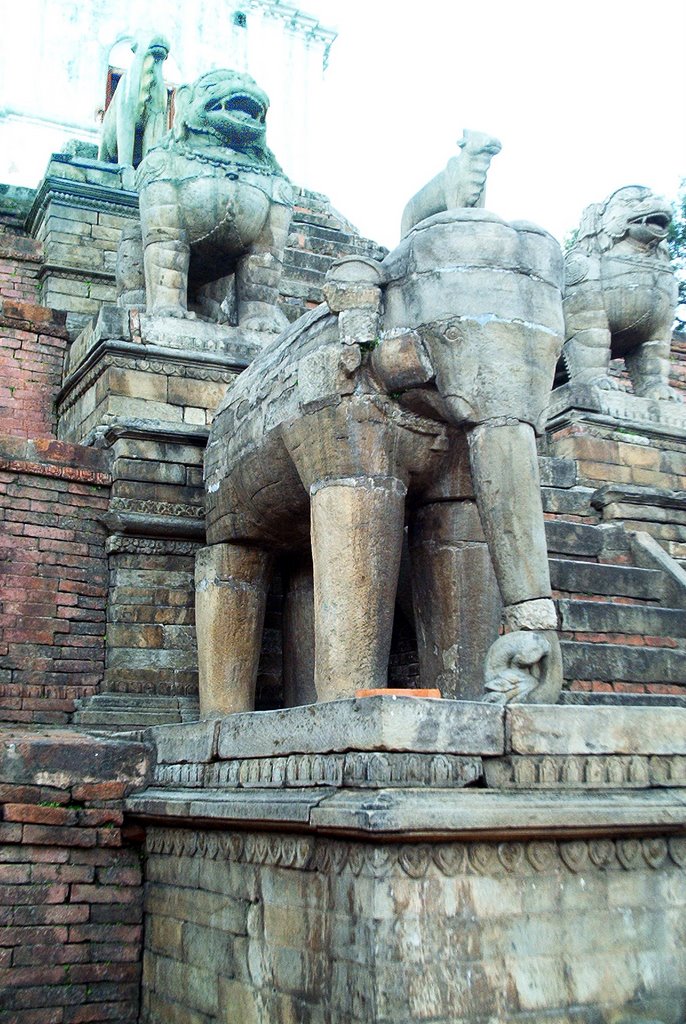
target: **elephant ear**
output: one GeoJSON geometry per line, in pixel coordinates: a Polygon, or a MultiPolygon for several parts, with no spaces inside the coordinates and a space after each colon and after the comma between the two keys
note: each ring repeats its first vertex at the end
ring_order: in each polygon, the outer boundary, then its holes
{"type": "Polygon", "coordinates": [[[175,111],[172,132],[173,140],[180,141],[185,138],[187,131],[187,127],[186,118],[191,98],[192,88],[190,85],[182,85],[176,90],[174,99],[175,107],[175,111]]]}

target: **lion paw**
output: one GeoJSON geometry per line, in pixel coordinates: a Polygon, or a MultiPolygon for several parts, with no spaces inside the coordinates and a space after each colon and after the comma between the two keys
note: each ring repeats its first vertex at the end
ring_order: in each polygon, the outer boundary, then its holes
{"type": "Polygon", "coordinates": [[[196,313],[179,306],[158,306],[150,310],[150,314],[156,316],[193,320],[197,319],[196,313]]]}
{"type": "Polygon", "coordinates": [[[638,392],[641,397],[652,400],[675,402],[683,403],[683,397],[681,393],[667,384],[658,384],[638,392]]]}

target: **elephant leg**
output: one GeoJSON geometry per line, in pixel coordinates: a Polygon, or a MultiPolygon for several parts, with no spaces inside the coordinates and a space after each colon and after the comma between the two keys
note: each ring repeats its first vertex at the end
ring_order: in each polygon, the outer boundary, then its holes
{"type": "Polygon", "coordinates": [[[488,649],[497,638],[502,610],[494,571],[475,502],[471,500],[438,501],[422,507],[415,516],[410,528],[414,612],[416,622],[421,686],[440,689],[444,698],[480,700],[484,691],[483,668],[488,649]]]}
{"type": "Polygon", "coordinates": [[[534,430],[526,423],[485,423],[470,431],[468,438],[474,488],[481,520],[488,544],[505,609],[505,622],[511,632],[507,639],[501,637],[493,647],[497,655],[486,662],[486,685],[496,701],[524,700],[556,702],[562,685],[562,671],[559,642],[556,634],[557,616],[552,597],[534,430]]]}
{"type": "Polygon", "coordinates": [[[285,596],[283,612],[283,665],[284,705],[288,707],[317,702],[317,696],[314,684],[314,603],[312,562],[309,556],[303,556],[288,568],[286,575],[285,596]]]}
{"type": "Polygon", "coordinates": [[[279,331],[288,326],[289,321],[278,305],[279,289],[283,263],[283,255],[287,242],[291,216],[290,207],[273,203],[268,220],[261,237],[238,262],[236,272],[236,297],[239,326],[250,329],[259,330],[279,331]]]}
{"type": "Polygon", "coordinates": [[[636,394],[644,398],[673,401],[681,401],[681,395],[669,385],[671,339],[668,336],[664,338],[651,339],[625,355],[625,363],[636,394]]]}
{"type": "Polygon", "coordinates": [[[396,592],[403,539],[405,485],[394,477],[359,477],[323,480],[311,488],[311,530],[314,579],[315,627],[315,684],[318,701],[324,701],[353,696],[358,688],[386,688],[396,592]]]}
{"type": "Polygon", "coordinates": [[[222,543],[200,549],[196,559],[195,581],[196,591],[196,629],[198,642],[200,710],[203,717],[253,710],[254,698],[271,564],[270,554],[260,548],[240,544],[222,543]]]}

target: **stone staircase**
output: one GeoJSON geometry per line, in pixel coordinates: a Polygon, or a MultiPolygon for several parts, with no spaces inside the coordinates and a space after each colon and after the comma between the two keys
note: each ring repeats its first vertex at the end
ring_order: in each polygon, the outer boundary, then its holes
{"type": "Polygon", "coordinates": [[[677,568],[670,572],[670,561],[655,550],[656,545],[643,535],[630,532],[617,525],[588,525],[557,519],[546,522],[552,584],[560,618],[565,685],[569,690],[652,695],[686,693],[686,588],[680,585],[677,568]]]}

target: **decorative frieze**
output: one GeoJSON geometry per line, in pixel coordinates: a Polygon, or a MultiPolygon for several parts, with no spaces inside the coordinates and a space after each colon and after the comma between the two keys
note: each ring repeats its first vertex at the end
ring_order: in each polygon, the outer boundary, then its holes
{"type": "Polygon", "coordinates": [[[106,553],[111,554],[177,555],[185,555],[194,556],[200,546],[200,542],[174,540],[165,538],[159,539],[115,534],[106,540],[106,553]]]}
{"type": "Polygon", "coordinates": [[[484,767],[488,786],[495,789],[566,788],[602,789],[625,788],[646,788],[654,786],[686,786],[686,756],[677,755],[633,756],[614,755],[600,756],[569,755],[565,756],[541,755],[537,756],[517,756],[489,759],[484,767]]]}
{"type": "Polygon", "coordinates": [[[247,758],[205,764],[160,764],[155,769],[155,784],[159,786],[211,788],[240,788],[249,787],[276,788],[326,786],[333,787],[384,788],[398,786],[429,786],[441,788],[463,787],[477,780],[482,774],[482,758],[443,754],[437,755],[376,752],[351,752],[343,754],[295,754],[285,757],[247,758]]]}
{"type": "Polygon", "coordinates": [[[494,876],[515,875],[524,877],[567,870],[574,874],[597,870],[656,870],[668,865],[686,869],[686,837],[601,838],[586,840],[483,843],[394,844],[378,845],[266,833],[232,833],[150,828],[147,834],[147,855],[203,858],[337,874],[347,870],[353,874],[380,877],[401,873],[413,878],[421,878],[436,871],[448,878],[460,874],[494,876]]]}
{"type": "Polygon", "coordinates": [[[152,500],[141,500],[129,498],[117,497],[110,500],[109,512],[129,512],[143,515],[182,516],[200,519],[204,518],[205,512],[203,507],[185,503],[176,503],[152,500]]]}

